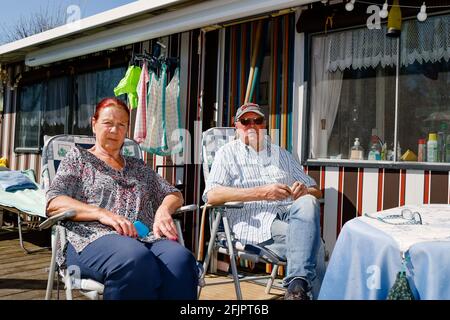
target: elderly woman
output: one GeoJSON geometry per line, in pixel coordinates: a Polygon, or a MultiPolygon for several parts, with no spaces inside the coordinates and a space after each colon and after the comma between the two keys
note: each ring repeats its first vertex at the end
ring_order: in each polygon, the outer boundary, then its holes
{"type": "Polygon", "coordinates": [[[193,255],[176,241],[178,236],[174,223],[171,216],[183,203],[183,198],[180,192],[169,184],[141,160],[121,155],[121,151],[128,128],[130,113],[126,105],[117,98],[104,98],[97,106],[91,122],[97,143],[89,150],[75,146],[62,161],[47,193],[47,212],[49,216],[72,208],[77,212],[71,221],[66,221],[68,244],[66,248],[65,262],[60,249],[58,261],[68,266],[77,265],[80,269],[82,275],[104,283],[104,299],[196,299],[197,293],[198,270],[193,255]],[[154,231],[144,239],[138,239],[136,229],[133,223],[138,219],[154,231]]]}

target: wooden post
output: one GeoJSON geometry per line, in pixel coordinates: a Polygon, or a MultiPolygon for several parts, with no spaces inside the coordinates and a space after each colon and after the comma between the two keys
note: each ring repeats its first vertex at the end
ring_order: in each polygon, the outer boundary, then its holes
{"type": "Polygon", "coordinates": [[[248,103],[250,98],[250,94],[253,80],[255,69],[260,48],[261,37],[262,27],[262,20],[259,20],[257,26],[256,30],[256,34],[255,45],[252,51],[252,55],[251,64],[249,75],[244,103],[248,103]]]}
{"type": "Polygon", "coordinates": [[[198,250],[197,257],[197,261],[201,261],[203,260],[204,250],[204,244],[205,238],[204,240],[205,226],[206,215],[207,205],[209,204],[206,203],[202,211],[201,221],[199,233],[198,250]]]}

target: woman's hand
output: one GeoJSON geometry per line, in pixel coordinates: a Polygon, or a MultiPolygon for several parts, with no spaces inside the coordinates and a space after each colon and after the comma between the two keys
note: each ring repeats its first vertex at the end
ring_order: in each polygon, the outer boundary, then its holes
{"type": "Polygon", "coordinates": [[[153,226],[153,234],[158,238],[165,236],[171,240],[178,240],[178,235],[177,230],[169,209],[164,206],[160,206],[155,214],[153,226]]]}
{"type": "Polygon", "coordinates": [[[133,224],[129,220],[122,216],[113,213],[105,209],[101,208],[98,217],[98,221],[103,224],[111,227],[121,235],[125,235],[130,237],[137,238],[137,232],[133,224]]]}

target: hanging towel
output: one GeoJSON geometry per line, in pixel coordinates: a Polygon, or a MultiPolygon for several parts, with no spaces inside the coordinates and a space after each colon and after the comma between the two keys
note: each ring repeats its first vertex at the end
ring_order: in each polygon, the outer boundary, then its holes
{"type": "Polygon", "coordinates": [[[142,70],[139,81],[137,86],[138,100],[136,119],[134,133],[134,140],[139,143],[141,143],[145,141],[147,130],[146,120],[147,98],[147,90],[149,79],[149,75],[146,61],[144,61],[142,70]]]}
{"type": "Polygon", "coordinates": [[[150,82],[148,91],[146,121],[147,125],[147,132],[145,141],[141,145],[142,149],[148,152],[157,154],[158,148],[161,144],[162,140],[162,130],[158,130],[158,124],[161,128],[162,118],[162,85],[161,81],[165,76],[165,71],[164,67],[161,73],[161,77],[159,77],[152,71],[150,71],[150,82]]]}
{"type": "Polygon", "coordinates": [[[132,65],[128,67],[128,68],[124,77],[120,81],[118,85],[114,89],[114,93],[116,97],[122,94],[127,94],[128,96],[129,104],[131,109],[135,109],[138,104],[137,90],[137,86],[140,76],[141,72],[141,68],[137,66],[132,65]]]}
{"type": "Polygon", "coordinates": [[[147,122],[148,128],[145,141],[141,145],[142,149],[151,153],[162,156],[166,156],[181,152],[182,148],[180,141],[178,130],[180,128],[179,105],[179,71],[177,67],[173,77],[166,89],[167,75],[167,66],[163,63],[160,78],[151,71],[150,78],[150,84],[148,94],[147,122]],[[171,139],[175,137],[173,142],[171,139]]]}
{"type": "Polygon", "coordinates": [[[179,68],[177,68],[174,73],[173,77],[168,85],[165,90],[165,108],[162,110],[165,110],[165,126],[166,138],[168,149],[169,154],[173,154],[181,152],[183,150],[183,146],[180,134],[181,123],[180,114],[180,101],[179,97],[180,87],[179,68]]]}

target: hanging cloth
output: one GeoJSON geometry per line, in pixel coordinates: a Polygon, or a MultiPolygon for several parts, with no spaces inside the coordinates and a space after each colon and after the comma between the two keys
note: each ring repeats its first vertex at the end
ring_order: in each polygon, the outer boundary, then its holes
{"type": "Polygon", "coordinates": [[[141,72],[141,68],[137,66],[132,65],[128,67],[128,68],[124,77],[120,81],[118,85],[114,89],[114,93],[116,97],[122,94],[127,94],[129,103],[131,109],[135,109],[138,105],[137,84],[138,84],[141,72]]]}
{"type": "Polygon", "coordinates": [[[3,94],[3,89],[0,89],[0,113],[2,113],[4,109],[4,105],[3,94]]]}
{"type": "Polygon", "coordinates": [[[149,75],[146,61],[144,61],[139,81],[137,87],[138,101],[136,119],[135,123],[134,136],[134,140],[139,143],[141,143],[145,141],[147,130],[146,114],[147,106],[147,90],[149,79],[149,75]]]}
{"type": "Polygon", "coordinates": [[[180,124],[179,79],[179,69],[175,69],[174,76],[166,88],[167,78],[167,65],[162,64],[161,74],[159,78],[153,71],[150,71],[150,83],[148,92],[147,121],[147,134],[145,140],[141,145],[142,149],[148,152],[162,156],[168,156],[182,151],[181,139],[179,130],[180,124]]]}
{"type": "Polygon", "coordinates": [[[165,109],[164,107],[165,115],[164,119],[165,121],[165,131],[167,134],[166,139],[169,153],[172,154],[178,153],[182,151],[183,147],[180,129],[181,129],[180,108],[180,100],[179,96],[180,88],[179,67],[174,72],[174,74],[169,84],[165,89],[165,109]]]}

